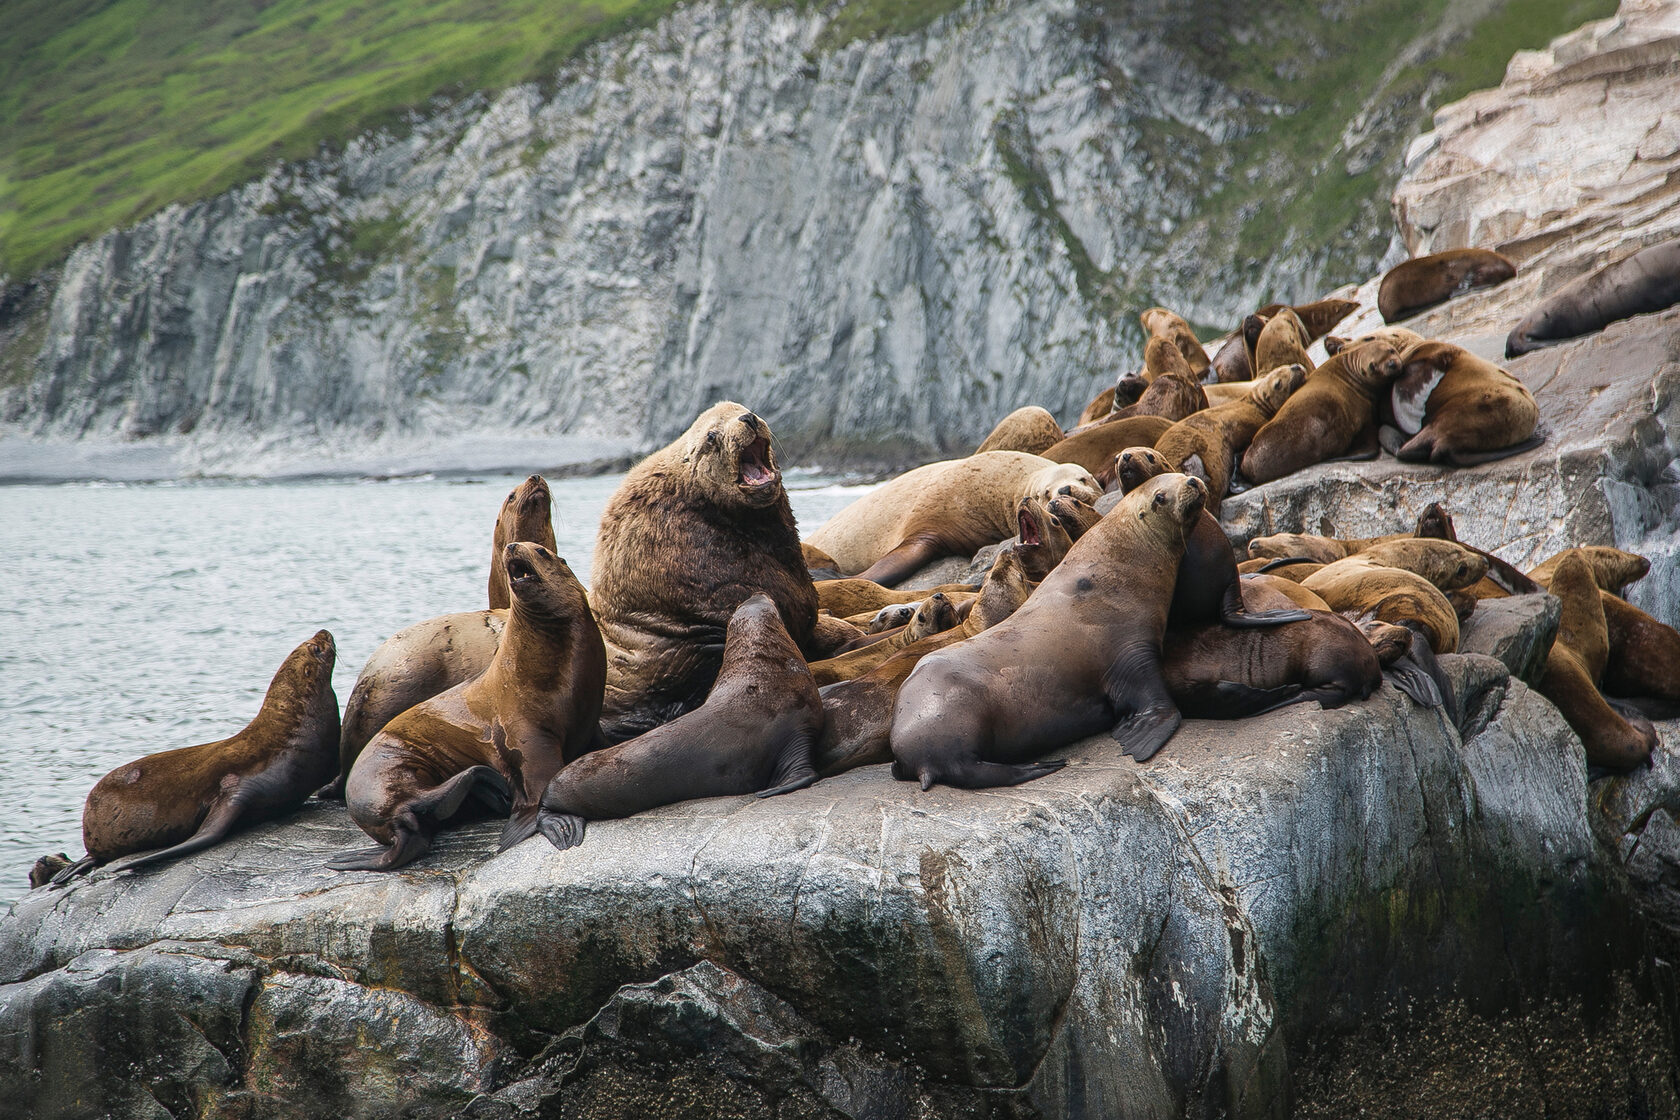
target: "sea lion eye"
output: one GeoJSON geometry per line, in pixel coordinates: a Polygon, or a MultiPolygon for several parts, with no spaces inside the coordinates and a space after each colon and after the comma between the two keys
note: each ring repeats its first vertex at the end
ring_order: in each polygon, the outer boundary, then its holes
{"type": "Polygon", "coordinates": [[[1165,494],[1158,492],[1154,497],[1154,504],[1157,506],[1163,506],[1167,504],[1167,498],[1165,494]]]}
{"type": "Polygon", "coordinates": [[[714,431],[708,431],[704,442],[707,447],[715,446],[719,441],[719,435],[714,431]]]}

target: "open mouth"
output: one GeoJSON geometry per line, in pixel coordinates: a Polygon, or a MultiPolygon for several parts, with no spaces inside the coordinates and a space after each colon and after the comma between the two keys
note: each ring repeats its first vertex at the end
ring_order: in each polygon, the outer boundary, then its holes
{"type": "Polygon", "coordinates": [[[765,436],[760,436],[741,450],[739,458],[739,484],[744,487],[756,489],[776,482],[778,474],[770,462],[770,442],[765,436]]]}
{"type": "Polygon", "coordinates": [[[1020,543],[1022,547],[1035,547],[1042,544],[1042,533],[1037,518],[1027,509],[1023,508],[1018,511],[1018,524],[1020,543]]]}
{"type": "Polygon", "coordinates": [[[533,565],[527,560],[521,557],[513,557],[508,560],[506,566],[507,574],[511,584],[517,587],[526,585],[537,579],[537,573],[533,565]]]}

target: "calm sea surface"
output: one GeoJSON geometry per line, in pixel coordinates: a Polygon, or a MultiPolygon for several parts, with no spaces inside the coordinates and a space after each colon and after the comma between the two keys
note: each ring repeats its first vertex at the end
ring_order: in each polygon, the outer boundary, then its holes
{"type": "MultiPolygon", "coordinates": [[[[0,823],[0,907],[26,892],[29,866],[43,853],[81,855],[80,814],[87,791],[107,771],[139,756],[227,737],[255,716],[269,680],[291,649],[324,626],[338,641],[335,687],[341,708],[363,663],[383,638],[413,622],[444,613],[484,607],[492,528],[502,500],[518,476],[467,479],[259,483],[93,484],[0,487],[0,823]]],[[[559,551],[586,584],[599,515],[622,475],[555,481],[553,517],[559,551]]],[[[808,532],[867,489],[792,471],[787,482],[802,532],[808,532]]]]}

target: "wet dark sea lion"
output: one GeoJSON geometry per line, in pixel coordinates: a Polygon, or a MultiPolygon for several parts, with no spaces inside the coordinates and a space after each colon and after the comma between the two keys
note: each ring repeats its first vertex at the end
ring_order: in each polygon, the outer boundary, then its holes
{"type": "MultiPolygon", "coordinates": [[[[581,843],[587,820],[614,819],[686,799],[756,793],[763,798],[807,787],[817,779],[811,756],[823,722],[822,703],[801,652],[789,636],[772,599],[756,592],[738,607],[728,624],[721,667],[709,696],[701,707],[630,741],[589,754],[565,767],[547,784],[536,826],[559,850],[581,843]]],[[[505,837],[503,848],[524,836],[505,837]]]]}
{"type": "Polygon", "coordinates": [[[1407,260],[1387,272],[1379,284],[1378,309],[1385,323],[1391,324],[1470,291],[1499,284],[1516,276],[1516,267],[1506,256],[1490,250],[1470,248],[1445,251],[1407,260]]]}
{"type": "Polygon", "coordinates": [[[765,422],[740,404],[723,401],[704,412],[682,436],[632,469],[607,504],[601,520],[593,563],[592,603],[610,657],[601,731],[608,742],[624,741],[701,705],[720,666],[726,627],[736,608],[755,591],[765,591],[777,604],[790,635],[807,657],[817,658],[856,633],[849,628],[826,640],[818,636],[818,602],[765,422]]]}
{"type": "Polygon", "coordinates": [[[1509,358],[1604,329],[1611,322],[1662,310],[1680,301],[1680,238],[1649,247],[1565,286],[1546,299],[1518,323],[1508,336],[1505,355],[1509,358]]]}
{"type": "Polygon", "coordinates": [[[1174,702],[1190,718],[1239,719],[1292,703],[1317,700],[1324,709],[1337,708],[1350,699],[1366,699],[1380,684],[1384,675],[1372,643],[1349,621],[1333,613],[1303,612],[1303,619],[1271,630],[1235,630],[1221,625],[1169,626],[1164,639],[1163,671],[1174,702]]]}
{"type": "Polygon", "coordinates": [[[506,546],[506,562],[513,599],[506,628],[491,663],[483,675],[403,712],[376,734],[357,759],[346,784],[346,800],[352,819],[381,846],[341,853],[327,865],[340,870],[393,870],[427,853],[437,829],[456,819],[470,798],[491,812],[512,813],[504,837],[533,829],[543,789],[555,773],[598,743],[598,722],[607,670],[605,650],[584,590],[563,559],[541,546],[523,542],[506,546]],[[504,731],[500,745],[491,732],[496,726],[504,731]]]}
{"type": "Polygon", "coordinates": [[[890,731],[894,775],[900,779],[973,788],[1018,784],[1055,771],[1063,763],[1022,761],[1106,729],[1138,761],[1148,760],[1170,737],[1182,721],[1162,678],[1160,656],[1176,572],[1188,530],[1201,515],[1207,488],[1198,480],[1172,473],[1147,481],[1080,539],[1059,566],[1008,619],[961,643],[925,656],[899,690],[890,731]]]}
{"type": "Polygon", "coordinates": [[[209,847],[238,827],[279,817],[293,810],[333,774],[337,757],[339,714],[331,679],[336,650],[332,635],[324,629],[292,651],[272,679],[258,715],[239,732],[223,740],[155,754],[118,767],[99,781],[88,795],[82,819],[87,858],[58,873],[54,881],[63,881],[81,870],[137,852],[148,852],[112,866],[115,871],[175,858],[209,847]]]}

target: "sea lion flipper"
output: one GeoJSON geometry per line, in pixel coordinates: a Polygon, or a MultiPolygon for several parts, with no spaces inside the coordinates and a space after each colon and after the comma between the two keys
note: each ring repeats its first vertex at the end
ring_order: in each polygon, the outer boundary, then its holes
{"type": "Polygon", "coordinates": [[[343,802],[345,798],[344,789],[346,775],[341,772],[325,785],[316,790],[312,796],[321,801],[331,800],[343,802]]]}
{"type": "Polygon", "coordinates": [[[63,886],[73,879],[90,871],[94,866],[94,857],[88,855],[72,863],[55,873],[48,882],[50,886],[63,886]]]}
{"type": "Polygon", "coordinates": [[[919,776],[924,791],[936,782],[958,788],[975,789],[1014,786],[1046,776],[1064,767],[1067,761],[1058,759],[1024,764],[1005,764],[971,758],[956,760],[941,760],[937,771],[923,770],[919,776]]]}
{"type": "Polygon", "coordinates": [[[456,774],[444,782],[409,799],[391,816],[388,827],[393,837],[392,845],[349,851],[327,862],[327,867],[338,870],[391,870],[402,867],[425,854],[431,848],[431,835],[441,823],[454,816],[470,796],[493,811],[508,812],[511,805],[510,791],[504,777],[491,766],[477,765],[456,774]]]}
{"type": "Polygon", "coordinates": [[[585,819],[576,815],[545,810],[539,814],[537,821],[537,829],[559,850],[563,851],[579,844],[583,840],[586,828],[585,819]]]}
{"type": "Polygon", "coordinates": [[[945,554],[942,543],[932,536],[918,535],[905,540],[882,556],[867,568],[858,574],[856,578],[871,580],[887,587],[893,587],[933,561],[945,554]]]}
{"type": "Polygon", "coordinates": [[[1401,691],[1422,707],[1438,707],[1442,705],[1442,696],[1434,681],[1407,654],[1384,670],[1384,676],[1401,691]]]}
{"type": "Polygon", "coordinates": [[[1213,684],[1210,696],[1204,697],[1205,702],[1198,710],[1198,714],[1207,714],[1226,719],[1241,719],[1261,714],[1302,700],[1303,685],[1295,682],[1272,688],[1260,688],[1241,682],[1221,679],[1213,684]]]}
{"type": "Polygon", "coordinates": [[[511,815],[500,838],[497,851],[503,852],[529,838],[537,832],[539,824],[540,805],[533,804],[522,808],[511,815]]]}
{"type": "Polygon", "coordinates": [[[336,870],[357,870],[386,871],[401,867],[425,854],[431,846],[430,839],[417,832],[404,831],[398,833],[398,841],[389,847],[380,845],[347,851],[327,861],[326,867],[336,870]]]}
{"type": "Polygon", "coordinates": [[[1141,710],[1121,720],[1111,732],[1112,737],[1121,744],[1122,751],[1140,763],[1148,760],[1170,739],[1182,722],[1182,714],[1169,702],[1166,706],[1141,710]]]}
{"type": "Polygon", "coordinates": [[[771,778],[771,787],[757,792],[757,798],[767,798],[809,787],[819,778],[813,763],[817,745],[817,733],[811,728],[800,728],[793,732],[775,749],[776,768],[771,778]]]}
{"type": "Polygon", "coordinates": [[[187,839],[173,846],[108,864],[105,870],[115,873],[177,858],[212,846],[224,838],[238,822],[246,806],[255,798],[260,798],[266,786],[282,784],[276,776],[278,771],[272,768],[240,779],[224,780],[223,792],[213,801],[198,829],[187,839]]]}
{"type": "Polygon", "coordinates": [[[1299,609],[1279,608],[1254,612],[1246,612],[1242,599],[1240,582],[1234,578],[1228,585],[1221,601],[1220,610],[1221,620],[1224,625],[1235,628],[1267,628],[1293,622],[1307,621],[1312,617],[1309,612],[1299,609]]]}

